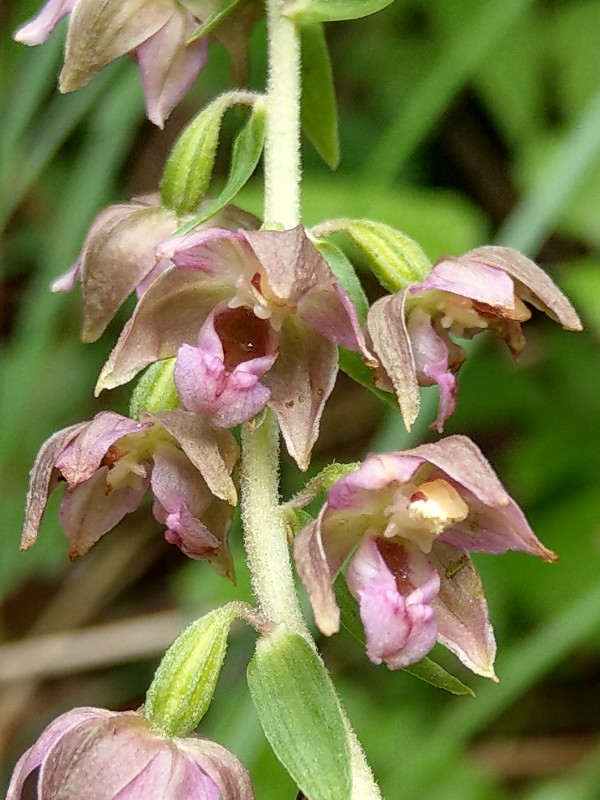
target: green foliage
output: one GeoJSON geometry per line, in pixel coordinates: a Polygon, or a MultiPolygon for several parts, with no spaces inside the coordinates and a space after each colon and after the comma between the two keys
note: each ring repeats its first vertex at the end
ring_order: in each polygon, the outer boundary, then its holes
{"type": "Polygon", "coordinates": [[[313,649],[303,637],[280,628],[257,642],[256,651],[248,667],[248,686],[266,737],[275,753],[297,785],[312,800],[337,800],[350,796],[350,772],[349,745],[337,698],[327,671],[313,649]]]}
{"type": "Polygon", "coordinates": [[[391,4],[394,0],[296,0],[290,4],[287,15],[297,22],[302,23],[331,22],[335,21],[357,19],[376,13],[391,4]]]}
{"type": "Polygon", "coordinates": [[[340,154],[336,100],[331,63],[323,26],[318,24],[301,26],[301,48],[302,68],[301,83],[302,87],[301,116],[302,128],[315,147],[319,154],[332,170],[339,166],[340,154]]]}

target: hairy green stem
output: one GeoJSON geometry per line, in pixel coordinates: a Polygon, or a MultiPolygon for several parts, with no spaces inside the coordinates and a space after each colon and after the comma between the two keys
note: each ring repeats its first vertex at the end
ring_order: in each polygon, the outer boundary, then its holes
{"type": "Polygon", "coordinates": [[[261,612],[275,623],[283,623],[292,630],[304,636],[308,635],[298,602],[291,566],[284,519],[279,506],[279,463],[278,424],[271,411],[267,411],[259,423],[245,423],[242,430],[241,507],[248,564],[254,592],[261,612]]]}
{"type": "MultiPolygon", "coordinates": [[[[268,409],[264,415],[253,423],[246,423],[242,430],[241,506],[245,545],[252,584],[260,612],[276,623],[283,623],[291,630],[305,637],[317,651],[301,612],[292,571],[284,517],[279,502],[279,445],[278,424],[272,412],[268,409]]],[[[264,215],[265,227],[290,229],[300,223],[300,95],[300,38],[296,26],[283,15],[286,0],[267,0],[267,16],[269,47],[269,68],[266,101],[265,184],[264,215]]],[[[352,800],[381,800],[381,796],[358,740],[340,703],[350,746],[352,777],[352,800]]]]}
{"type": "Polygon", "coordinates": [[[300,98],[301,94],[300,71],[300,38],[295,23],[283,16],[286,0],[267,0],[267,16],[269,47],[269,66],[266,102],[266,133],[264,154],[265,172],[264,218],[266,227],[292,228],[300,223],[300,98]]]}

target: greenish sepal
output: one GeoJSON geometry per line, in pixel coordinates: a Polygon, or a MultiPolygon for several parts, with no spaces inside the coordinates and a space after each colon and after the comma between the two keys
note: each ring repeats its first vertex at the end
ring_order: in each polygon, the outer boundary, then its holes
{"type": "Polygon", "coordinates": [[[238,615],[238,603],[231,603],[211,612],[193,623],[181,633],[165,654],[157,670],[146,696],[144,715],[159,729],[169,736],[184,737],[197,727],[212,701],[225,656],[230,625],[238,615]]]}
{"type": "Polygon", "coordinates": [[[302,85],[301,118],[302,128],[319,154],[331,169],[336,169],[339,164],[340,154],[337,111],[332,69],[326,38],[322,24],[308,24],[302,26],[300,30],[302,54],[302,85]]]}
{"type": "Polygon", "coordinates": [[[205,107],[186,127],[174,146],[166,162],[161,183],[161,194],[164,205],[175,210],[179,214],[188,214],[194,212],[207,193],[212,177],[223,116],[229,107],[236,104],[253,102],[252,96],[247,93],[232,91],[219,96],[205,107]]]}
{"type": "Polygon", "coordinates": [[[201,213],[195,216],[173,234],[175,236],[182,236],[206,221],[230,203],[247,182],[258,165],[263,149],[265,134],[265,109],[263,99],[257,99],[254,104],[250,117],[237,136],[233,145],[230,169],[225,185],[219,195],[213,200],[208,202],[201,213]]]}
{"type": "Polygon", "coordinates": [[[142,375],[134,389],[130,402],[129,414],[132,419],[139,420],[144,411],[152,413],[172,410],[179,407],[180,403],[174,380],[175,357],[156,362],[149,366],[142,375]]]}
{"type": "Polygon", "coordinates": [[[297,533],[314,519],[311,514],[310,514],[303,509],[290,505],[282,506],[282,511],[288,537],[288,538],[293,539],[297,533]]]}
{"type": "Polygon", "coordinates": [[[186,46],[200,38],[210,33],[218,27],[230,14],[242,0],[223,0],[219,6],[211,13],[186,41],[186,46]]]}
{"type": "Polygon", "coordinates": [[[292,512],[297,514],[298,520],[303,522],[297,527],[301,527],[313,520],[311,516],[301,510],[319,496],[327,493],[334,483],[359,468],[360,462],[343,463],[333,462],[325,467],[321,472],[311,479],[307,483],[298,493],[282,506],[285,513],[292,512]],[[303,516],[309,518],[302,521],[303,516]]]}
{"type": "Polygon", "coordinates": [[[311,646],[303,637],[280,627],[257,642],[255,653],[249,664],[247,674],[250,692],[266,737],[274,752],[296,784],[310,800],[340,800],[351,797],[351,777],[349,744],[337,697],[330,678],[323,664],[311,646]]]}
{"type": "MultiPolygon", "coordinates": [[[[403,671],[427,683],[456,695],[476,696],[473,690],[430,658],[426,657],[415,664],[404,668],[403,671]]],[[[365,647],[365,638],[357,604],[350,592],[343,576],[339,576],[334,585],[334,590],[337,603],[341,613],[341,624],[361,645],[365,647]]]]}
{"type": "Polygon", "coordinates": [[[432,269],[432,264],[418,243],[403,233],[384,223],[372,220],[342,218],[325,222],[312,228],[312,234],[317,237],[327,236],[333,233],[342,233],[349,237],[364,255],[370,268],[386,291],[396,292],[413,283],[423,280],[432,269]]]}
{"type": "Polygon", "coordinates": [[[330,242],[316,239],[314,243],[316,248],[326,260],[339,285],[351,299],[360,322],[365,325],[369,306],[368,300],[353,265],[340,248],[330,242]]]}
{"type": "Polygon", "coordinates": [[[374,373],[364,362],[359,354],[340,346],[338,348],[339,368],[355,381],[367,389],[394,409],[398,410],[398,401],[396,395],[376,387],[374,383],[374,373]]]}
{"type": "Polygon", "coordinates": [[[286,10],[285,14],[299,23],[309,23],[339,21],[361,18],[377,12],[390,5],[393,0],[298,0],[292,2],[286,10]]]}

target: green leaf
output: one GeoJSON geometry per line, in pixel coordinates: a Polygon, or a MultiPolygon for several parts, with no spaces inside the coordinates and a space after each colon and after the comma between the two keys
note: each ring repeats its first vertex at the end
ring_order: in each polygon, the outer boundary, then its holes
{"type": "Polygon", "coordinates": [[[180,236],[190,231],[210,218],[232,201],[247,182],[256,168],[261,156],[264,142],[265,130],[265,110],[263,101],[257,101],[248,120],[237,136],[232,149],[232,155],[230,169],[226,183],[218,196],[204,207],[203,211],[175,232],[173,236],[180,236]]]}
{"type": "Polygon", "coordinates": [[[351,299],[361,323],[365,324],[369,307],[368,300],[353,265],[340,248],[329,242],[319,240],[314,243],[316,248],[326,260],[339,285],[351,299]]]}
{"type": "MultiPolygon", "coordinates": [[[[434,661],[426,657],[420,661],[402,670],[427,683],[456,695],[466,695],[475,696],[473,690],[434,661]]],[[[356,639],[364,646],[365,639],[356,601],[351,594],[343,577],[339,577],[334,585],[335,596],[341,613],[341,625],[356,639]]]]}
{"type": "Polygon", "coordinates": [[[310,645],[303,637],[279,627],[270,635],[259,640],[247,673],[249,689],[266,737],[276,755],[303,793],[311,800],[340,800],[351,797],[350,757],[348,739],[335,692],[326,669],[310,645]]]}
{"type": "Polygon", "coordinates": [[[342,218],[328,221],[316,226],[311,230],[314,236],[321,237],[337,232],[343,233],[349,237],[365,256],[370,267],[381,284],[387,291],[394,292],[404,288],[411,283],[423,280],[433,267],[418,243],[401,232],[384,223],[370,220],[342,218]]]}
{"type": "Polygon", "coordinates": [[[302,128],[319,154],[331,169],[336,169],[340,159],[337,112],[332,70],[328,49],[323,27],[319,24],[303,25],[300,30],[302,54],[302,93],[301,116],[302,128]]]}
{"type": "Polygon", "coordinates": [[[391,4],[394,0],[297,0],[286,10],[286,15],[298,23],[310,23],[357,19],[376,13],[391,4]]]}
{"type": "Polygon", "coordinates": [[[210,706],[222,667],[227,647],[227,640],[231,624],[238,614],[238,603],[230,603],[209,613],[193,623],[181,633],[165,654],[156,672],[146,697],[144,715],[168,736],[185,736],[196,728],[210,706]]]}
{"type": "Polygon", "coordinates": [[[240,2],[240,0],[224,0],[203,22],[186,41],[186,46],[200,38],[210,33],[224,21],[240,2]]]}
{"type": "Polygon", "coordinates": [[[205,196],[211,180],[215,161],[223,115],[229,107],[239,101],[239,92],[230,92],[218,97],[202,110],[185,129],[173,148],[165,165],[161,186],[161,194],[164,205],[182,214],[193,212],[205,196]]]}

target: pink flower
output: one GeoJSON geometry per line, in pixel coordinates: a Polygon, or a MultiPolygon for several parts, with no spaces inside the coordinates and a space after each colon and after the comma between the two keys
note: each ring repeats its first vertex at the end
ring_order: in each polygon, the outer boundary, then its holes
{"type": "Polygon", "coordinates": [[[126,53],[131,53],[137,60],[140,68],[148,118],[161,128],[175,106],[189,90],[206,62],[208,50],[207,38],[202,38],[188,45],[186,43],[200,22],[185,5],[174,0],[110,0],[100,3],[96,0],[47,0],[38,16],[17,31],[15,40],[31,46],[45,42],[55,27],[65,16],[70,15],[64,66],[60,76],[60,91],[67,92],[82,87],[98,72],[112,61],[126,53]]]}
{"type": "Polygon", "coordinates": [[[26,779],[35,769],[40,768],[37,791],[38,800],[52,800],[59,797],[71,798],[137,800],[251,800],[254,796],[247,771],[235,756],[220,745],[198,736],[183,738],[165,738],[138,712],[113,712],[101,709],[83,707],[71,710],[58,717],[42,733],[38,740],[18,761],[9,786],[6,800],[20,800],[26,779]]]}
{"type": "Polygon", "coordinates": [[[410,429],[418,413],[420,401],[418,388],[439,384],[440,399],[435,427],[440,432],[455,408],[457,388],[455,375],[465,358],[464,351],[450,336],[470,338],[487,329],[494,331],[499,338],[506,341],[516,359],[526,344],[520,325],[531,316],[525,301],[542,310],[569,330],[581,331],[581,323],[571,304],[551,280],[535,263],[511,248],[487,246],[475,249],[456,259],[442,259],[422,283],[412,284],[399,293],[385,297],[375,303],[369,312],[368,327],[375,351],[386,373],[382,382],[383,388],[392,388],[396,391],[406,427],[410,429]]]}
{"type": "Polygon", "coordinates": [[[226,539],[231,518],[237,499],[235,487],[230,476],[238,455],[237,445],[229,432],[212,430],[204,420],[189,412],[177,410],[145,415],[140,423],[111,412],[101,412],[90,422],[72,426],[53,435],[41,448],[32,471],[21,544],[23,550],[35,543],[48,498],[62,480],[67,484],[59,509],[59,518],[69,542],[70,558],[82,555],[127,514],[137,509],[149,488],[154,494],[154,517],[166,526],[165,538],[192,558],[207,559],[222,573],[232,577],[233,567],[226,539]]]}
{"type": "Polygon", "coordinates": [[[425,444],[405,452],[369,456],[358,470],[334,483],[319,517],[303,529],[296,538],[295,555],[298,572],[308,592],[317,625],[328,636],[339,629],[339,612],[332,586],[347,558],[353,554],[345,577],[350,591],[358,602],[366,636],[368,657],[376,664],[384,662],[391,669],[405,667],[423,658],[438,640],[451,650],[476,674],[494,678],[495,641],[480,580],[468,554],[472,552],[500,553],[515,549],[553,562],[557,557],[539,542],[516,503],[512,500],[477,447],[466,437],[452,436],[433,444],[425,444]]]}
{"type": "Polygon", "coordinates": [[[337,375],[337,344],[360,352],[372,362],[351,301],[338,285],[327,264],[309,240],[301,226],[289,231],[233,231],[217,229],[196,232],[167,241],[156,250],[160,258],[169,258],[176,266],[161,274],[144,294],[101,374],[97,389],[111,388],[130,380],[138,371],[151,362],[176,355],[175,380],[184,407],[206,416],[214,426],[231,427],[255,415],[266,403],[276,412],[290,453],[303,469],[307,467],[318,432],[320,417],[337,375]]]}
{"type": "MultiPolygon", "coordinates": [[[[99,338],[120,307],[134,290],[139,298],[153,281],[172,264],[168,259],[157,257],[155,250],[157,245],[176,230],[186,219],[179,219],[174,211],[161,206],[159,195],[145,195],[124,203],[109,206],[96,217],[90,228],[77,261],[70,270],[54,282],[52,289],[58,292],[70,292],[77,282],[81,281],[83,306],[83,341],[90,342],[99,338]]],[[[259,223],[256,217],[229,204],[200,229],[210,226],[256,228],[259,223]]]]}

